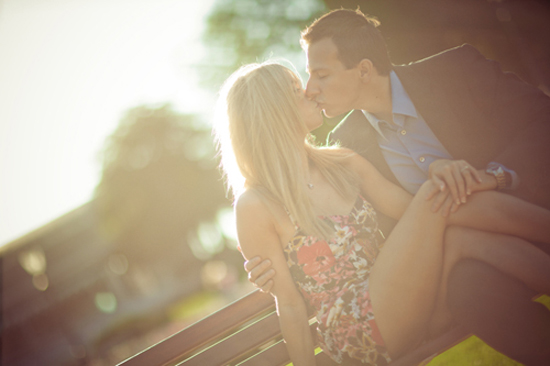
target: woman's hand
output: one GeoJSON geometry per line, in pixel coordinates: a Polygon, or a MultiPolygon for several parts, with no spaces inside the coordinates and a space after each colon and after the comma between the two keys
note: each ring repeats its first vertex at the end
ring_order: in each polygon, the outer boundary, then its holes
{"type": "Polygon", "coordinates": [[[473,192],[473,188],[476,183],[481,183],[481,178],[478,171],[467,162],[464,160],[460,160],[438,159],[431,163],[429,167],[429,177],[440,190],[441,192],[450,191],[454,204],[459,205],[466,202],[466,197],[473,192]]]}
{"type": "MultiPolygon", "coordinates": [[[[436,213],[439,209],[441,213],[444,217],[457,211],[461,204],[466,203],[466,199],[457,202],[450,189],[441,189],[441,184],[431,179],[434,183],[433,187],[426,197],[426,200],[433,199],[432,211],[436,213]]],[[[481,170],[475,170],[471,168],[467,170],[475,171],[476,180],[470,180],[467,192],[468,196],[472,193],[487,190],[493,190],[497,188],[496,177],[481,170]]]]}

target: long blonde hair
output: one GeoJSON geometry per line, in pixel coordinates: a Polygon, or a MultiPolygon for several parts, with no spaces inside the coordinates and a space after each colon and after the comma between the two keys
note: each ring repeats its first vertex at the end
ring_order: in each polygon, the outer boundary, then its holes
{"type": "Polygon", "coordinates": [[[356,176],[340,162],[347,155],[336,147],[320,148],[313,146],[309,138],[302,140],[298,137],[308,135],[308,130],[298,110],[296,94],[296,83],[302,83],[299,77],[288,68],[272,61],[259,64],[252,64],[241,67],[225,82],[220,93],[214,130],[221,158],[221,166],[226,176],[227,182],[234,195],[238,196],[245,189],[255,189],[265,196],[282,204],[305,232],[326,238],[332,236],[333,228],[314,213],[314,205],[307,193],[307,184],[302,171],[305,157],[309,159],[343,198],[350,198],[358,193],[356,176]]]}

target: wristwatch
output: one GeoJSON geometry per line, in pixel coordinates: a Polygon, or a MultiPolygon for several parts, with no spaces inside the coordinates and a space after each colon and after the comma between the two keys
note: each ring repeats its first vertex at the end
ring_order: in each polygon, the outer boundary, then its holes
{"type": "Polygon", "coordinates": [[[489,174],[494,175],[497,181],[497,190],[509,189],[512,185],[512,175],[499,164],[492,162],[488,164],[488,165],[485,171],[489,174]]]}

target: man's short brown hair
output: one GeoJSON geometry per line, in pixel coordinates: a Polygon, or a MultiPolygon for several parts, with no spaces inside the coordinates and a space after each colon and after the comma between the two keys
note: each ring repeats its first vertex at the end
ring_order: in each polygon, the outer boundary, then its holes
{"type": "Polygon", "coordinates": [[[389,59],[388,53],[385,41],[377,27],[381,24],[377,19],[365,15],[359,9],[355,10],[340,9],[329,12],[313,22],[310,26],[303,31],[301,35],[301,41],[302,47],[306,50],[311,44],[326,38],[331,38],[338,50],[338,59],[348,68],[354,67],[363,59],[369,59],[373,64],[378,72],[383,75],[387,75],[392,69],[392,65],[389,59]]]}

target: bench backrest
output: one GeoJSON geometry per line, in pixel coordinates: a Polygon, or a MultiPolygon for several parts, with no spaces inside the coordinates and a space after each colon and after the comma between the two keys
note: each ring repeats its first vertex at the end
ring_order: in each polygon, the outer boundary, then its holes
{"type": "MultiPolygon", "coordinates": [[[[123,366],[156,366],[183,365],[188,366],[203,365],[285,365],[290,362],[286,347],[282,339],[273,298],[258,291],[255,291],[229,305],[129,359],[118,365],[123,366]]],[[[318,357],[317,365],[336,365],[326,356],[321,353],[318,357]]],[[[314,334],[316,324],[311,324],[311,329],[314,334]]]]}
{"type": "MultiPolygon", "coordinates": [[[[280,330],[273,298],[258,291],[254,291],[205,318],[119,364],[119,366],[205,366],[228,365],[251,366],[276,366],[289,364],[290,360],[280,330]]],[[[418,348],[390,364],[394,366],[411,365],[417,364],[429,356],[458,342],[467,335],[463,329],[457,328],[443,336],[418,348]]],[[[338,365],[322,352],[316,355],[317,366],[333,366],[338,365]]],[[[316,340],[315,334],[316,322],[310,321],[312,334],[316,340]]]]}

